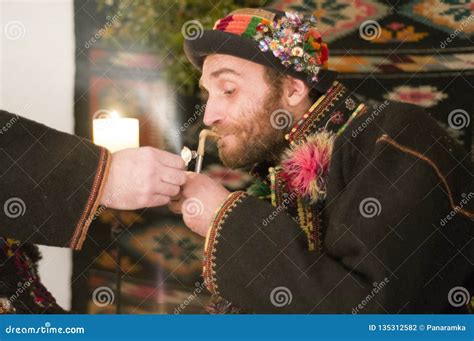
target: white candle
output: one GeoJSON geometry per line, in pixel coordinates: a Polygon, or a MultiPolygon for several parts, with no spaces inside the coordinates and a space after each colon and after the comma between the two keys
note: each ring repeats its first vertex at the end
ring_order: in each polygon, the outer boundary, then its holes
{"type": "Polygon", "coordinates": [[[110,116],[105,118],[98,118],[93,120],[93,140],[95,144],[105,147],[112,153],[127,148],[135,148],[139,147],[139,123],[138,119],[132,118],[121,118],[115,111],[110,116]]]}

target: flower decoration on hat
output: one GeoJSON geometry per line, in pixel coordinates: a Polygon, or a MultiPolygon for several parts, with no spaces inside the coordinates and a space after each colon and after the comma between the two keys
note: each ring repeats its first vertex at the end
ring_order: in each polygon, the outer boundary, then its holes
{"type": "Polygon", "coordinates": [[[313,16],[307,16],[296,13],[286,12],[283,15],[277,16],[273,13],[260,9],[243,9],[234,12],[227,16],[217,21],[214,26],[213,30],[223,31],[256,41],[260,51],[265,52],[272,52],[275,57],[279,59],[283,66],[287,68],[292,68],[297,72],[302,72],[308,74],[308,80],[312,82],[317,82],[320,68],[327,69],[328,65],[328,47],[322,40],[321,35],[317,29],[316,24],[316,18],[313,16]]]}
{"type": "Polygon", "coordinates": [[[256,25],[256,32],[253,38],[258,42],[260,50],[264,52],[268,51],[272,51],[274,56],[278,58],[285,67],[291,67],[298,72],[305,72],[310,76],[310,80],[314,82],[318,81],[318,73],[321,68],[327,69],[328,63],[328,47],[322,40],[321,35],[316,27],[316,19],[312,16],[304,16],[297,13],[292,13],[286,12],[284,16],[272,22],[261,22],[256,25]]]}

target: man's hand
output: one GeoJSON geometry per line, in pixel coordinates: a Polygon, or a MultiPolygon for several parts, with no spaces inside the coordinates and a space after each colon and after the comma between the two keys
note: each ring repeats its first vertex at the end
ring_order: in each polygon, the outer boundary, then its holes
{"type": "Polygon", "coordinates": [[[116,209],[136,209],[164,205],[170,203],[170,198],[178,194],[181,186],[185,183],[186,179],[185,165],[183,160],[178,156],[171,153],[150,147],[142,147],[122,150],[112,154],[112,159],[109,173],[100,202],[104,206],[116,209]]]}
{"type": "Polygon", "coordinates": [[[187,172],[187,180],[178,198],[176,198],[169,204],[169,208],[175,213],[182,213],[185,224],[192,230],[202,236],[206,236],[208,229],[209,229],[216,211],[219,207],[227,198],[231,193],[222,186],[207,176],[191,172],[187,172]]]}

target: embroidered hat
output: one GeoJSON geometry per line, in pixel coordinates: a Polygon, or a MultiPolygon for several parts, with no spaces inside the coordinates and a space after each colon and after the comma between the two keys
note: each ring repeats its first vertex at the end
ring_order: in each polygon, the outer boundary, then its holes
{"type": "Polygon", "coordinates": [[[328,70],[328,49],[316,27],[316,19],[311,16],[304,16],[297,13],[284,12],[272,9],[260,9],[244,8],[232,12],[227,16],[217,21],[212,30],[205,30],[198,35],[184,41],[184,49],[186,56],[195,67],[201,70],[205,58],[212,54],[227,54],[277,69],[282,73],[306,81],[308,85],[323,93],[330,87],[336,76],[336,72],[328,70]]]}

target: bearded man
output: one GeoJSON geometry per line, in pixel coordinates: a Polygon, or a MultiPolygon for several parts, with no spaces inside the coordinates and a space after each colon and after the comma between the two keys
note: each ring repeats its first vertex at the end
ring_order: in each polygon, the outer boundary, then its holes
{"type": "Polygon", "coordinates": [[[225,165],[234,168],[250,168],[257,181],[246,191],[231,192],[205,175],[190,173],[178,199],[170,204],[171,210],[180,211],[188,227],[206,238],[203,275],[207,287],[216,299],[213,306],[215,312],[271,313],[468,313],[473,281],[474,245],[472,172],[461,149],[423,110],[413,105],[387,102],[374,109],[359,101],[353,93],[336,80],[336,73],[327,69],[328,50],[316,28],[314,19],[267,9],[240,9],[217,21],[213,29],[204,31],[201,38],[185,41],[184,49],[189,59],[202,73],[200,86],[208,96],[203,122],[218,134],[219,155],[225,165]],[[188,198],[203,204],[201,215],[187,208],[188,198]]]}

